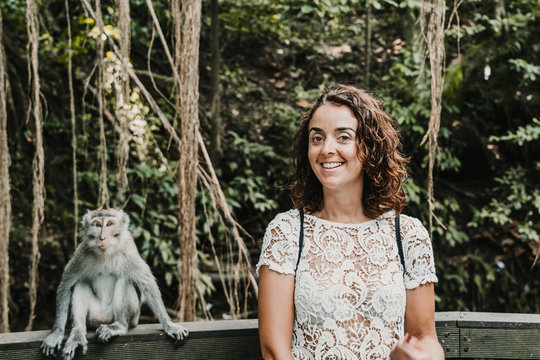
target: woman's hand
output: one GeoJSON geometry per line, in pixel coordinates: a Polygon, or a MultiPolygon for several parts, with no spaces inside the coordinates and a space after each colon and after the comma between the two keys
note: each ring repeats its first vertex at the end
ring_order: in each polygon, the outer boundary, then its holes
{"type": "Polygon", "coordinates": [[[405,323],[405,335],[395,346],[391,354],[391,359],[396,360],[410,359],[421,360],[425,359],[434,360],[444,360],[444,353],[442,348],[437,339],[434,315],[435,311],[434,290],[433,282],[418,286],[416,289],[407,290],[406,300],[405,323]]]}
{"type": "Polygon", "coordinates": [[[439,352],[437,348],[440,346],[436,340],[429,336],[418,338],[407,333],[394,347],[391,354],[391,360],[430,360],[434,359],[434,351],[439,352]]]}

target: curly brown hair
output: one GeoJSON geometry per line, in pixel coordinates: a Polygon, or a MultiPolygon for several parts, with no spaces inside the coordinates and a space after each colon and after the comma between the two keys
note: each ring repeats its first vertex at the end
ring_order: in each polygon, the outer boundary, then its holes
{"type": "Polygon", "coordinates": [[[399,133],[396,127],[397,123],[383,110],[381,101],[366,91],[347,85],[340,84],[328,88],[319,98],[309,111],[303,113],[300,123],[300,127],[294,138],[292,154],[292,165],[288,187],[294,207],[312,213],[321,210],[323,205],[323,196],[322,185],[315,175],[308,160],[309,124],[314,113],[321,105],[330,104],[348,107],[358,121],[356,136],[358,140],[359,158],[363,165],[364,178],[363,205],[365,215],[371,218],[376,218],[390,210],[400,213],[407,203],[407,199],[403,189],[403,182],[407,177],[407,167],[408,159],[400,152],[401,146],[399,133]]]}

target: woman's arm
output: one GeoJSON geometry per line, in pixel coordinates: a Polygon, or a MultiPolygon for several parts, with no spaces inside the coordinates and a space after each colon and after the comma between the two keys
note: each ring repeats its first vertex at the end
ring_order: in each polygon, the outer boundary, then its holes
{"type": "Polygon", "coordinates": [[[411,290],[406,290],[405,330],[406,334],[395,347],[391,355],[391,359],[396,360],[405,360],[412,359],[419,360],[444,359],[444,353],[442,348],[437,339],[434,316],[435,311],[434,292],[434,287],[433,283],[428,283],[411,290]]]}
{"type": "Polygon", "coordinates": [[[286,275],[270,270],[268,266],[261,266],[259,276],[258,316],[259,318],[259,334],[263,358],[267,360],[271,359],[288,360],[293,359],[291,351],[294,316],[294,287],[295,279],[294,275],[286,275]]]}

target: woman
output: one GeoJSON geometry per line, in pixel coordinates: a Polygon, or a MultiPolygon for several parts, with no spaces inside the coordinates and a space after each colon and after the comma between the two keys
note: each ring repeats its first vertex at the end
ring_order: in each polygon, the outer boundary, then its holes
{"type": "Polygon", "coordinates": [[[443,351],[437,340],[434,319],[434,284],[436,278],[431,245],[427,231],[417,219],[401,215],[399,230],[404,256],[405,269],[401,266],[397,240],[395,215],[400,213],[407,201],[401,183],[406,176],[406,159],[399,152],[399,136],[393,120],[383,111],[380,102],[366,92],[351,86],[339,85],[328,89],[303,117],[293,145],[293,163],[290,190],[295,209],[280,214],[268,225],[259,262],[259,333],[264,359],[444,359],[443,351]]]}

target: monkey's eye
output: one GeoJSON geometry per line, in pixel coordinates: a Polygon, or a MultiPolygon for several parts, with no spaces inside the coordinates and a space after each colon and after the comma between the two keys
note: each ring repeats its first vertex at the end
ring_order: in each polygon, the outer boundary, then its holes
{"type": "Polygon", "coordinates": [[[107,221],[106,226],[108,227],[113,225],[113,222],[109,221],[107,221]]]}
{"type": "Polygon", "coordinates": [[[99,222],[97,222],[93,225],[99,228],[100,227],[102,227],[102,224],[99,222]]]}

